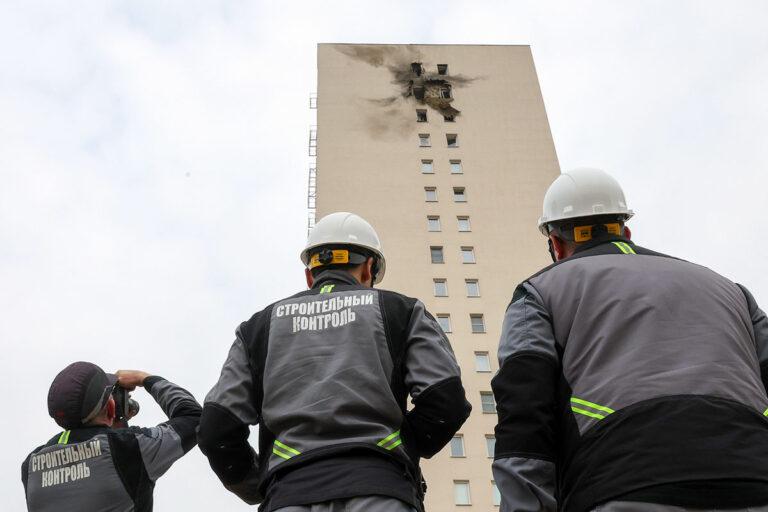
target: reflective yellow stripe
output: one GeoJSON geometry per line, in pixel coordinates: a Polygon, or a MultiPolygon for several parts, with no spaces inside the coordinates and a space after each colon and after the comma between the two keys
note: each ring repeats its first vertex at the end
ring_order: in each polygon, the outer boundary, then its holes
{"type": "Polygon", "coordinates": [[[72,431],[67,430],[63,432],[62,433],[58,440],[58,444],[67,444],[69,439],[70,433],[72,431]]]}
{"type": "Polygon", "coordinates": [[[335,286],[336,285],[332,284],[330,285],[326,285],[322,287],[321,286],[320,294],[331,293],[331,292],[335,286]]]}
{"type": "Polygon", "coordinates": [[[282,458],[287,460],[291,458],[293,456],[285,454],[281,452],[274,447],[273,446],[273,451],[272,449],[273,454],[277,455],[282,458]]]}
{"type": "Polygon", "coordinates": [[[394,449],[402,443],[402,440],[399,438],[400,432],[399,430],[388,436],[377,443],[378,446],[390,450],[394,449]]]}
{"type": "Polygon", "coordinates": [[[581,399],[575,397],[571,397],[570,401],[574,403],[580,404],[591,408],[609,413],[609,414],[615,412],[614,410],[608,407],[603,406],[581,399]]]}
{"type": "Polygon", "coordinates": [[[620,251],[625,254],[637,254],[631,246],[624,242],[613,242],[614,245],[619,248],[620,251]]]}
{"type": "Polygon", "coordinates": [[[571,405],[571,410],[574,412],[594,418],[599,419],[604,419],[605,417],[606,416],[600,414],[594,413],[572,406],[571,405]]]}
{"type": "Polygon", "coordinates": [[[766,409],[763,414],[764,416],[768,417],[768,409],[766,409]]]}
{"type": "MultiPolygon", "coordinates": [[[[294,455],[299,455],[302,453],[284,444],[277,440],[276,439],[273,443],[283,451],[294,455]]],[[[273,446],[273,454],[275,450],[273,446]]]]}
{"type": "Polygon", "coordinates": [[[400,439],[398,439],[395,443],[388,446],[385,446],[385,449],[390,450],[391,450],[402,444],[402,440],[400,439]]]}

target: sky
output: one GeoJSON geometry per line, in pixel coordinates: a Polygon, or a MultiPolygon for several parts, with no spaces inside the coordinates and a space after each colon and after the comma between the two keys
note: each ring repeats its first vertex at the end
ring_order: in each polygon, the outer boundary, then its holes
{"type": "MultiPolygon", "coordinates": [[[[562,170],[591,165],[608,170],[623,184],[630,206],[638,213],[630,224],[638,244],[701,263],[750,288],[760,303],[768,303],[766,211],[768,183],[768,3],[762,1],[494,1],[284,2],[193,0],[71,1],[0,0],[0,334],[3,400],[0,434],[5,441],[0,467],[0,491],[8,511],[25,510],[19,467],[26,454],[58,432],[46,409],[46,392],[54,375],[72,360],[92,360],[109,371],[133,367],[165,376],[202,398],[216,380],[237,325],[263,306],[305,287],[298,254],[306,237],[307,127],[314,122],[307,100],[316,87],[316,44],[320,42],[530,44],[562,170]]],[[[160,479],[155,491],[156,510],[246,510],[247,506],[222,488],[197,448],[160,479]]],[[[141,391],[135,393],[143,408],[136,422],[148,426],[164,419],[150,397],[141,391]]]]}

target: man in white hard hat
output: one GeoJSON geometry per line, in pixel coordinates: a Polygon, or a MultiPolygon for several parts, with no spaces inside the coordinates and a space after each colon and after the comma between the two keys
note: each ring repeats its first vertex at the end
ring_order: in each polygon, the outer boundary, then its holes
{"type": "Polygon", "coordinates": [[[634,245],[625,223],[632,215],[618,182],[602,170],[578,169],[560,175],[546,193],[539,229],[547,236],[555,263],[519,284],[506,312],[499,349],[500,370],[492,382],[499,413],[493,473],[502,496],[501,511],[646,512],[701,510],[768,510],[768,399],[765,388],[768,371],[768,321],[748,290],[708,269],[634,245]]]}
{"type": "Polygon", "coordinates": [[[198,435],[200,447],[225,487],[250,504],[260,503],[262,512],[399,512],[423,510],[423,485],[418,459],[436,454],[464,423],[471,409],[462,386],[459,368],[447,338],[421,302],[396,293],[372,288],[385,276],[385,258],[377,233],[362,217],[341,211],[324,217],[315,226],[301,255],[309,289],[270,305],[240,325],[217,384],[206,397],[198,435]],[[249,426],[259,424],[259,450],[255,453],[248,443],[249,426]],[[414,408],[406,409],[409,394],[414,408]]]}

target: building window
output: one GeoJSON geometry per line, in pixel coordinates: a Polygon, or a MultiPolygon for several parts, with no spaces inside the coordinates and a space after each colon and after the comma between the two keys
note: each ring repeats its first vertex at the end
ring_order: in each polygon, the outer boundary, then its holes
{"type": "Polygon", "coordinates": [[[452,97],[451,92],[451,87],[449,84],[445,84],[441,86],[440,91],[441,98],[445,99],[449,99],[452,97]]]}
{"type": "Polygon", "coordinates": [[[458,147],[458,138],[457,134],[446,134],[447,146],[450,148],[454,148],[458,147]]]}
{"type": "Polygon", "coordinates": [[[476,371],[479,372],[490,372],[491,370],[489,352],[474,352],[475,357],[476,371]]]}
{"type": "Polygon", "coordinates": [[[470,316],[472,333],[485,333],[484,315],[480,314],[471,314],[470,316]]]}
{"type": "Polygon", "coordinates": [[[454,480],[454,497],[456,505],[471,505],[470,494],[470,485],[468,481],[458,481],[454,480]]]}
{"type": "Polygon", "coordinates": [[[446,334],[452,332],[451,329],[450,314],[437,314],[437,321],[441,328],[446,334]]]}
{"type": "Polygon", "coordinates": [[[481,408],[483,413],[491,414],[496,413],[496,405],[493,393],[491,392],[480,392],[481,402],[481,408]]]}
{"type": "Polygon", "coordinates": [[[462,174],[463,172],[462,163],[461,165],[461,160],[450,160],[450,166],[451,174],[462,174]]]}
{"type": "Polygon", "coordinates": [[[494,435],[485,435],[486,443],[487,457],[492,459],[495,455],[495,449],[496,439],[494,435]]]}
{"type": "Polygon", "coordinates": [[[454,201],[457,202],[466,202],[466,192],[465,187],[454,187],[453,189],[454,201]]]}
{"type": "Polygon", "coordinates": [[[434,263],[444,263],[443,246],[430,246],[431,262],[434,263]]]}
{"type": "Polygon", "coordinates": [[[419,143],[420,147],[429,147],[431,146],[430,139],[430,135],[428,134],[419,134],[419,143]]]}
{"type": "Polygon", "coordinates": [[[459,232],[470,232],[471,230],[470,219],[468,216],[458,216],[457,218],[458,224],[458,228],[459,232]]]}
{"type": "Polygon", "coordinates": [[[425,192],[425,200],[428,202],[437,202],[438,200],[436,187],[426,187],[424,188],[425,192]]]}
{"type": "Polygon", "coordinates": [[[427,111],[423,109],[418,109],[416,110],[417,118],[417,122],[427,122],[427,111]]]}
{"type": "Polygon", "coordinates": [[[501,497],[500,492],[497,486],[495,481],[491,481],[492,487],[492,493],[493,505],[496,506],[500,506],[501,501],[501,497]]]}
{"type": "Polygon", "coordinates": [[[422,160],[421,161],[421,172],[424,174],[430,174],[434,173],[433,164],[433,160],[429,159],[424,159],[422,160]]]}
{"type": "Polygon", "coordinates": [[[440,75],[445,75],[447,74],[448,66],[447,64],[437,64],[437,68],[439,76],[440,75]]]}
{"type": "Polygon", "coordinates": [[[451,439],[450,446],[450,453],[451,457],[465,457],[464,444],[463,435],[456,435],[451,439]]]}
{"type": "Polygon", "coordinates": [[[429,216],[427,217],[428,223],[428,231],[433,232],[437,232],[441,231],[440,217],[438,216],[429,216]]]}
{"type": "Polygon", "coordinates": [[[467,297],[480,297],[479,282],[477,279],[467,279],[465,280],[467,295],[467,297]]]}
{"type": "Polygon", "coordinates": [[[462,263],[467,264],[472,264],[476,263],[476,261],[473,247],[462,247],[461,250],[462,263]]]}
{"type": "Polygon", "coordinates": [[[434,289],[434,296],[439,297],[448,297],[447,283],[446,279],[440,278],[433,279],[434,289]]]}
{"type": "Polygon", "coordinates": [[[455,122],[455,116],[453,115],[444,115],[444,121],[447,122],[455,122]]]}
{"type": "Polygon", "coordinates": [[[411,67],[412,71],[416,76],[420,76],[423,72],[423,68],[422,63],[418,62],[413,62],[415,63],[411,63],[411,67]]]}

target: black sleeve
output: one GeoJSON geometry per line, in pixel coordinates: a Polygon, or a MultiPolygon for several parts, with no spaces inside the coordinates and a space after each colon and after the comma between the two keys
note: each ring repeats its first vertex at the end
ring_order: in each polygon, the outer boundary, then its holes
{"type": "Polygon", "coordinates": [[[768,391],[768,318],[763,310],[761,310],[753,296],[745,286],[739,285],[746,299],[753,330],[755,339],[756,351],[760,365],[761,377],[764,386],[768,391]]]}
{"type": "Polygon", "coordinates": [[[259,482],[259,468],[258,459],[248,440],[250,433],[249,425],[258,424],[260,417],[256,397],[261,391],[255,387],[260,383],[254,381],[247,353],[239,330],[237,337],[231,348],[221,372],[219,380],[206,397],[198,435],[199,448],[208,459],[211,467],[226,488],[251,505],[260,503],[263,498],[258,492],[259,482]]]}
{"type": "Polygon", "coordinates": [[[405,383],[413,402],[414,408],[406,414],[406,427],[409,432],[403,434],[407,442],[409,437],[415,439],[419,457],[430,458],[445,446],[468,418],[471,411],[471,406],[466,398],[460,375],[460,369],[448,340],[438,323],[427,311],[421,301],[415,301],[406,332],[405,383]]]}
{"type": "Polygon", "coordinates": [[[495,430],[496,440],[495,459],[514,457],[533,458],[550,461],[555,461],[555,399],[558,367],[554,360],[537,352],[520,352],[506,359],[498,373],[492,380],[492,386],[497,406],[498,422],[495,430]]]}
{"type": "Polygon", "coordinates": [[[200,420],[202,408],[191,393],[177,385],[159,376],[152,376],[145,379],[144,386],[145,390],[150,393],[170,420],[164,424],[171,427],[181,439],[182,446],[185,453],[189,451],[196,443],[196,430],[200,420]]]}
{"type": "Polygon", "coordinates": [[[471,406],[465,398],[465,392],[459,377],[451,377],[427,389],[413,400],[414,407],[406,414],[406,421],[411,434],[415,436],[420,457],[429,458],[439,452],[451,439],[464,423],[470,414],[471,406]]]}

